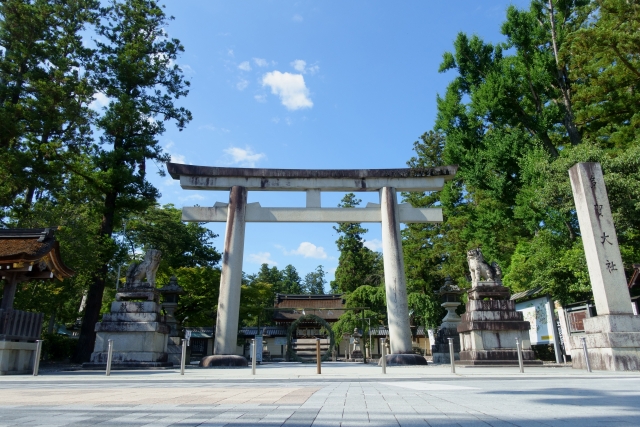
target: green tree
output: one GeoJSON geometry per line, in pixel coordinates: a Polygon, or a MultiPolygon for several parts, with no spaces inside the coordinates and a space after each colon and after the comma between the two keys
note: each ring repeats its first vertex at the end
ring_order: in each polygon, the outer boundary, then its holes
{"type": "Polygon", "coordinates": [[[161,269],[203,266],[214,267],[222,257],[213,245],[213,239],[219,236],[199,223],[186,223],[181,220],[181,210],[176,208],[171,203],[161,207],[155,205],[151,206],[145,211],[132,217],[126,224],[125,238],[133,254],[145,252],[149,249],[158,249],[162,251],[161,269]]]}
{"type": "Polygon", "coordinates": [[[320,295],[324,294],[324,287],[327,282],[325,279],[326,273],[323,269],[323,265],[318,265],[315,270],[311,272],[306,274],[304,280],[302,287],[303,293],[315,295],[320,295]]]}
{"type": "Polygon", "coordinates": [[[174,101],[187,94],[188,82],[184,81],[181,70],[175,62],[179,53],[184,50],[178,40],[166,36],[167,17],[154,0],[125,0],[121,2],[113,1],[101,10],[101,18],[97,26],[97,54],[93,65],[94,73],[93,82],[97,90],[109,98],[109,103],[95,123],[101,139],[91,149],[91,161],[83,171],[76,171],[86,177],[88,185],[97,198],[103,199],[101,226],[96,238],[105,244],[102,266],[97,270],[89,290],[76,357],[78,361],[88,360],[95,340],[94,326],[97,322],[109,268],[109,260],[114,256],[108,244],[112,239],[115,224],[122,218],[136,212],[142,212],[155,203],[159,193],[146,179],[146,161],[164,162],[170,160],[162,151],[157,139],[165,130],[164,122],[174,121],[181,130],[192,117],[188,110],[175,106],[174,101]]]}
{"type": "Polygon", "coordinates": [[[292,294],[302,294],[302,280],[298,273],[296,269],[293,265],[289,264],[281,271],[282,281],[281,287],[279,289],[279,293],[292,294]]]}
{"type": "Polygon", "coordinates": [[[283,285],[283,275],[281,271],[275,266],[269,269],[269,265],[263,262],[257,274],[247,276],[247,283],[250,285],[254,283],[261,283],[272,284],[274,293],[282,293],[283,285]]]}
{"type": "MultiPolygon", "coordinates": [[[[402,231],[403,247],[409,306],[419,323],[427,326],[437,324],[442,317],[442,308],[435,292],[441,287],[444,281],[443,270],[444,261],[449,258],[443,224],[437,223],[428,224],[408,224],[402,231]]],[[[446,138],[440,133],[431,131],[423,134],[420,139],[414,143],[414,150],[416,155],[407,162],[408,166],[415,169],[438,167],[443,165],[442,155],[446,138]]],[[[428,192],[426,193],[403,193],[404,201],[411,203],[412,207],[427,208],[441,207],[440,192],[428,192]]]]}
{"type": "Polygon", "coordinates": [[[74,164],[89,142],[92,113],[89,106],[94,94],[86,67],[92,52],[82,43],[82,33],[94,20],[98,2],[93,0],[7,0],[0,3],[0,107],[0,207],[14,219],[20,218],[20,212],[29,208],[34,198],[47,196],[65,184],[65,171],[74,164]],[[6,212],[9,207],[13,212],[6,212]]]}
{"type": "MultiPolygon", "coordinates": [[[[341,223],[334,227],[339,236],[336,242],[340,254],[338,266],[335,273],[335,280],[331,282],[331,293],[348,293],[365,284],[378,285],[383,282],[383,274],[381,256],[364,246],[363,236],[368,230],[362,227],[360,223],[341,223]]],[[[360,204],[361,200],[356,198],[353,193],[347,193],[337,207],[344,208],[354,208],[360,204]]]]}
{"type": "Polygon", "coordinates": [[[576,121],[586,138],[596,141],[602,147],[623,149],[638,143],[640,139],[640,94],[638,90],[640,83],[640,5],[637,1],[617,0],[599,0],[591,2],[593,13],[597,18],[590,21],[586,26],[571,34],[561,53],[563,57],[570,58],[572,65],[570,72],[571,79],[575,82],[573,96],[576,113],[576,121]]]}

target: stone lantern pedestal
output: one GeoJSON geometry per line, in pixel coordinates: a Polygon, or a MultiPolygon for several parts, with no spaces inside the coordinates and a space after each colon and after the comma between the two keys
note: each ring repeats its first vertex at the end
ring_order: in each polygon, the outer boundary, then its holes
{"type": "Polygon", "coordinates": [[[523,362],[527,365],[541,365],[542,361],[536,361],[534,353],[531,349],[529,334],[530,324],[523,320],[523,314],[515,310],[515,301],[509,300],[510,292],[508,288],[494,282],[480,282],[468,291],[469,299],[466,305],[466,310],[457,329],[460,336],[461,351],[459,364],[466,365],[519,365],[516,343],[516,337],[522,345],[523,362]]]}
{"type": "Polygon", "coordinates": [[[181,362],[181,347],[180,324],[175,317],[175,312],[177,308],[180,295],[184,294],[184,291],[178,284],[176,276],[171,276],[169,284],[158,290],[164,298],[160,308],[164,311],[164,320],[170,329],[167,346],[168,362],[173,363],[174,366],[179,366],[181,362]]]}
{"type": "Polygon", "coordinates": [[[454,285],[450,277],[446,277],[444,286],[441,287],[438,293],[441,297],[442,302],[441,306],[447,310],[447,313],[443,319],[441,325],[437,331],[435,339],[435,343],[432,343],[432,347],[433,363],[438,363],[449,364],[450,360],[449,343],[448,338],[454,338],[454,360],[460,360],[460,342],[459,335],[457,328],[462,320],[457,314],[456,310],[460,305],[460,295],[464,292],[456,285],[454,285]]]}

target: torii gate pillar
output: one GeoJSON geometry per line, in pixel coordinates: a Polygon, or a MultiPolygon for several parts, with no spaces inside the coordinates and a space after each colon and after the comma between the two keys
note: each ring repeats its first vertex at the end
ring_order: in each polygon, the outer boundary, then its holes
{"type": "Polygon", "coordinates": [[[383,256],[389,331],[390,338],[391,354],[408,354],[412,352],[412,342],[409,321],[406,280],[400,230],[396,189],[391,187],[384,187],[380,190],[383,256]]]}
{"type": "Polygon", "coordinates": [[[234,355],[236,352],[240,303],[245,230],[245,220],[247,200],[247,191],[245,187],[234,185],[231,189],[228,208],[221,276],[214,346],[214,355],[234,355]]]}

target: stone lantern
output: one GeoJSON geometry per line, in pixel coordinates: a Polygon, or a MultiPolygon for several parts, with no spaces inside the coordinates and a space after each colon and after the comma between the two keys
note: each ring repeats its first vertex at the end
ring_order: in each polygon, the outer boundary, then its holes
{"type": "Polygon", "coordinates": [[[457,327],[461,320],[455,311],[461,305],[460,296],[464,291],[454,284],[451,278],[448,275],[444,284],[437,293],[440,297],[442,302],[441,306],[448,312],[443,319],[435,338],[435,343],[432,344],[433,363],[450,363],[449,343],[448,339],[453,337],[454,349],[454,358],[459,361],[460,343],[459,335],[457,331],[457,327]]]}
{"type": "Polygon", "coordinates": [[[178,285],[177,276],[172,276],[169,281],[169,284],[159,289],[159,291],[163,297],[163,302],[161,306],[165,313],[165,322],[171,327],[170,336],[175,337],[179,336],[178,323],[177,319],[175,317],[175,311],[176,311],[180,295],[185,293],[183,289],[178,285]]]}
{"type": "Polygon", "coordinates": [[[354,345],[353,350],[351,354],[351,359],[356,359],[363,358],[363,355],[360,342],[360,339],[363,335],[359,333],[357,328],[354,328],[354,332],[353,332],[352,336],[354,339],[354,345]]]}
{"type": "Polygon", "coordinates": [[[169,284],[159,289],[163,297],[163,302],[161,306],[165,314],[165,322],[170,328],[170,330],[167,347],[168,361],[173,363],[177,367],[181,361],[181,348],[180,325],[175,316],[175,314],[180,296],[186,292],[178,285],[177,276],[172,276],[169,281],[169,284]]]}

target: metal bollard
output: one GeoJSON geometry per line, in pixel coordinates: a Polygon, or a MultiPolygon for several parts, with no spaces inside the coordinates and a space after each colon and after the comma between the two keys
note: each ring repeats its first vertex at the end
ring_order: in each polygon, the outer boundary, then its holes
{"type": "Polygon", "coordinates": [[[252,361],[252,375],[256,375],[256,363],[257,351],[255,339],[252,339],[252,349],[251,353],[252,361]]]}
{"type": "Polygon", "coordinates": [[[590,362],[588,356],[588,351],[585,337],[581,337],[580,339],[581,339],[583,347],[583,350],[587,371],[591,373],[592,371],[590,366],[590,362]]]}
{"type": "Polygon", "coordinates": [[[185,370],[186,356],[186,339],[182,339],[181,358],[181,369],[180,374],[183,375],[184,375],[185,370]]]}
{"type": "Polygon", "coordinates": [[[321,358],[320,339],[318,338],[316,338],[316,347],[317,367],[317,374],[321,374],[321,358]]]}
{"type": "Polygon", "coordinates": [[[39,366],[41,354],[42,344],[43,340],[36,340],[36,347],[34,363],[33,376],[38,376],[39,366]]]}
{"type": "Polygon", "coordinates": [[[106,376],[110,376],[111,370],[112,357],[113,347],[113,340],[109,338],[108,343],[108,353],[106,369],[106,376]]]}
{"type": "Polygon", "coordinates": [[[520,343],[518,338],[516,338],[516,344],[518,357],[520,373],[524,373],[523,363],[522,352],[521,343],[520,343]]]}
{"type": "Polygon", "coordinates": [[[383,337],[381,340],[381,357],[382,373],[385,374],[386,374],[386,353],[385,340],[383,337]]]}
{"type": "Polygon", "coordinates": [[[454,349],[453,338],[448,338],[449,346],[450,359],[451,367],[451,373],[455,373],[455,356],[454,349]]]}

